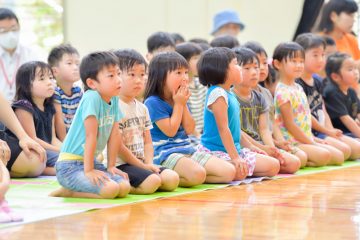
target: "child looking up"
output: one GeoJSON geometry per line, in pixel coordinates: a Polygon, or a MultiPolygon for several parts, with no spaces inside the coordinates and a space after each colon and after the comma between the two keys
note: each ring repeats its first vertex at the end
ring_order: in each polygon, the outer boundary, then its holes
{"type": "Polygon", "coordinates": [[[280,163],[274,158],[252,152],[248,149],[242,148],[241,144],[244,144],[245,138],[241,138],[240,132],[241,128],[239,114],[240,110],[239,105],[234,94],[230,92],[230,86],[241,83],[241,67],[238,65],[235,53],[229,49],[223,47],[210,49],[204,52],[198,63],[199,78],[201,83],[209,87],[206,98],[204,114],[204,132],[201,138],[201,150],[205,152],[211,153],[233,164],[236,170],[235,180],[243,179],[247,176],[275,176],[279,171],[280,163]]]}
{"type": "Polygon", "coordinates": [[[120,132],[120,137],[118,142],[119,146],[117,162],[117,168],[128,174],[131,187],[131,193],[136,194],[149,194],[154,192],[158,189],[164,191],[172,191],[179,185],[179,177],[177,173],[172,170],[154,165],[153,162],[154,151],[150,131],[152,126],[149,114],[146,106],[135,98],[144,88],[145,78],[147,65],[145,59],[137,51],[130,49],[116,50],[114,54],[118,57],[120,69],[122,72],[122,86],[119,97],[119,106],[125,116],[120,122],[119,126],[120,132]]]}
{"type": "Polygon", "coordinates": [[[62,188],[51,193],[52,196],[65,197],[104,198],[111,199],[117,197],[125,197],[131,189],[125,173],[116,168],[117,143],[119,136],[119,122],[122,117],[118,104],[119,100],[117,96],[120,92],[121,84],[120,71],[117,58],[113,53],[107,52],[93,52],[84,57],[80,66],[80,75],[85,88],[85,92],[75,115],[71,126],[61,149],[59,160],[56,165],[56,172],[57,178],[62,188]],[[103,150],[107,145],[107,168],[95,159],[103,150]]]}
{"type": "Polygon", "coordinates": [[[234,177],[235,171],[234,167],[227,162],[215,157],[210,154],[198,151],[191,145],[188,135],[193,134],[195,123],[190,113],[187,103],[190,96],[190,92],[188,88],[188,63],[182,56],[174,52],[160,53],[154,57],[149,66],[149,75],[147,85],[145,92],[145,104],[148,108],[153,126],[151,132],[155,153],[154,162],[173,170],[179,174],[180,178],[180,186],[192,186],[200,184],[205,181],[209,183],[224,183],[232,181],[234,177]]]}
{"type": "Polygon", "coordinates": [[[15,102],[11,105],[15,113],[24,129],[29,136],[40,144],[46,151],[47,156],[46,167],[43,174],[48,175],[55,175],[55,171],[54,167],[58,157],[61,144],[55,133],[54,118],[55,111],[53,103],[53,97],[55,84],[53,75],[50,66],[43,62],[34,61],[23,64],[18,70],[16,77],[17,90],[16,91],[15,102]]]}

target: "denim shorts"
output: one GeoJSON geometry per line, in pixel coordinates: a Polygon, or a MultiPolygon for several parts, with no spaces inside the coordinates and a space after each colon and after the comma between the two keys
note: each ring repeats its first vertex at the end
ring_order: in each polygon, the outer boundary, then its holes
{"type": "Polygon", "coordinates": [[[58,160],[59,154],[60,153],[56,152],[50,150],[46,150],[47,159],[46,163],[46,167],[55,167],[56,161],[58,160]]]}
{"type": "MultiPolygon", "coordinates": [[[[97,185],[91,182],[89,178],[85,175],[84,168],[84,161],[68,160],[57,161],[55,166],[57,179],[61,186],[75,192],[84,192],[89,193],[100,194],[103,184],[97,185]]],[[[117,183],[124,181],[124,178],[118,175],[113,175],[109,173],[103,164],[95,160],[94,165],[94,169],[105,172],[108,177],[112,180],[117,183]]]]}

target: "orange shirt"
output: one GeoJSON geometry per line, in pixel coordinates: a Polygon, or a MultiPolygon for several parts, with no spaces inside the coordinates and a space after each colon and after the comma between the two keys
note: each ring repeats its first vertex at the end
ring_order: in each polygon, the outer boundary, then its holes
{"type": "Polygon", "coordinates": [[[346,33],[341,39],[335,40],[338,51],[347,53],[351,55],[355,60],[359,60],[360,58],[360,52],[357,39],[355,36],[349,33],[346,33]]]}

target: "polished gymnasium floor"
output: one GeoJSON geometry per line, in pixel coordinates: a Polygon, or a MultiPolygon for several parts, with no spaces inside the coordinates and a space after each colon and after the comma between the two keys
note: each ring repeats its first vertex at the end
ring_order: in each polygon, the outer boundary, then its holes
{"type": "Polygon", "coordinates": [[[101,240],[110,239],[180,239],[184,240],[201,239],[318,239],[360,239],[360,167],[352,167],[320,173],[233,187],[190,194],[177,197],[167,198],[102,210],[93,211],[75,215],[56,218],[6,229],[0,231],[0,239],[97,239],[101,240]]]}

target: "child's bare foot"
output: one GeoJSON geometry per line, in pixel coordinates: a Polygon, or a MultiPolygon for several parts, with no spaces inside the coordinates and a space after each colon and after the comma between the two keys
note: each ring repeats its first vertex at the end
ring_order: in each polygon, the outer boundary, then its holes
{"type": "Polygon", "coordinates": [[[50,193],[49,196],[54,197],[72,197],[73,193],[73,192],[68,189],[61,187],[60,188],[50,193]]]}

